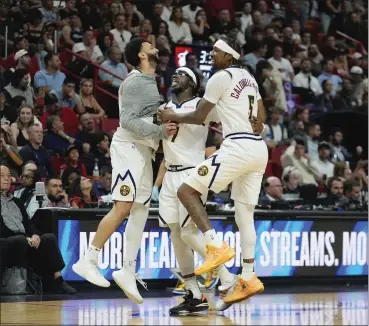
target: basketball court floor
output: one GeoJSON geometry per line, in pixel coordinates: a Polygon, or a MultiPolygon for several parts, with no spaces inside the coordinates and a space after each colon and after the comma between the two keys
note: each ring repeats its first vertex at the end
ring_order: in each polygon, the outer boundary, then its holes
{"type": "MultiPolygon", "coordinates": [[[[2,297],[0,316],[0,325],[368,325],[368,298],[367,287],[346,288],[342,286],[337,290],[329,289],[319,293],[313,293],[305,290],[286,293],[289,288],[282,288],[278,290],[267,291],[242,303],[236,304],[224,312],[209,311],[188,316],[169,316],[169,308],[181,301],[181,297],[174,297],[168,292],[147,293],[143,305],[137,305],[128,300],[120,290],[114,289],[109,292],[96,289],[92,292],[85,293],[81,292],[74,296],[10,296],[2,297]]],[[[212,304],[216,299],[213,294],[207,294],[208,299],[212,304]]],[[[318,287],[313,290],[322,291],[318,287]]]]}

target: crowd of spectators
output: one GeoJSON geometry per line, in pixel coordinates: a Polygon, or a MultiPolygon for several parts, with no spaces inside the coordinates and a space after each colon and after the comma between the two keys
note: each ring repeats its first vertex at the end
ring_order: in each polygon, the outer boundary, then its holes
{"type": "MultiPolygon", "coordinates": [[[[144,37],[159,49],[159,62],[156,73],[159,91],[164,102],[171,99],[171,78],[176,66],[175,45],[210,47],[222,34],[236,39],[242,44],[241,63],[255,76],[266,108],[268,119],[263,136],[272,157],[278,152],[277,168],[266,174],[260,197],[260,206],[297,200],[302,198],[325,199],[325,205],[341,209],[365,209],[367,204],[368,174],[367,153],[363,139],[357,138],[355,147],[346,149],[343,130],[321,122],[316,117],[338,112],[348,112],[366,115],[368,111],[368,10],[366,1],[360,0],[165,0],[119,0],[101,1],[3,0],[0,7],[0,119],[0,164],[9,168],[13,182],[8,194],[1,194],[11,200],[10,191],[15,188],[16,204],[22,203],[30,219],[39,206],[35,196],[35,183],[41,180],[45,181],[46,195],[42,202],[42,207],[49,206],[83,208],[110,194],[111,180],[110,144],[111,133],[104,130],[104,122],[118,117],[117,93],[119,85],[133,68],[125,61],[124,50],[127,43],[132,37],[144,37]]],[[[201,72],[198,55],[190,52],[185,56],[185,64],[201,75],[200,97],[210,75],[201,72]]],[[[219,147],[222,140],[217,132],[212,132],[219,147]]],[[[158,153],[156,159],[161,160],[162,154],[158,153]]]]}

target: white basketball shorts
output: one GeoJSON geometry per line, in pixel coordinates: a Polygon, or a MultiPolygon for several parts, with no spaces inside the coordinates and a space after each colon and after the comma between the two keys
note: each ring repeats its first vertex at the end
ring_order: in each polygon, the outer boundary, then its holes
{"type": "Polygon", "coordinates": [[[114,142],[113,140],[110,148],[112,168],[112,199],[117,201],[130,202],[134,201],[146,205],[150,205],[151,194],[153,183],[152,158],[152,149],[147,146],[139,144],[135,144],[128,142],[114,142]]]}
{"type": "MultiPolygon", "coordinates": [[[[177,191],[182,184],[194,169],[194,167],[190,168],[180,167],[177,166],[174,168],[169,167],[165,173],[162,186],[159,197],[159,225],[162,227],[167,227],[168,224],[179,223],[181,227],[185,227],[193,222],[187,211],[180,201],[177,196],[177,191]]],[[[207,199],[207,190],[201,197],[202,202],[205,204],[207,199]]]]}
{"type": "Polygon", "coordinates": [[[268,152],[266,144],[263,139],[259,136],[247,133],[237,133],[228,135],[219,149],[210,157],[196,167],[184,182],[202,194],[207,192],[210,189],[217,193],[221,191],[232,182],[232,190],[231,199],[253,205],[257,204],[259,196],[262,180],[268,160],[268,152]]]}

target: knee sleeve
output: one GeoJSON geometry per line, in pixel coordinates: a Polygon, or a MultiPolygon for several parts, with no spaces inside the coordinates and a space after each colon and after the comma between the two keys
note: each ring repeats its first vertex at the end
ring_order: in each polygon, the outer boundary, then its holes
{"type": "Polygon", "coordinates": [[[181,237],[186,244],[188,245],[195,251],[203,257],[205,257],[205,251],[206,245],[205,238],[194,224],[191,223],[185,227],[182,227],[180,231],[181,233],[181,237]]]}
{"type": "Polygon", "coordinates": [[[194,273],[194,256],[191,247],[182,239],[181,232],[181,226],[177,223],[170,223],[168,225],[171,231],[171,238],[175,253],[180,270],[183,276],[188,275],[194,273]]]}
{"type": "Polygon", "coordinates": [[[256,237],[256,233],[254,223],[254,214],[255,206],[237,201],[235,201],[235,219],[239,229],[241,238],[241,243],[242,255],[243,259],[250,259],[254,258],[255,252],[256,237]]]}

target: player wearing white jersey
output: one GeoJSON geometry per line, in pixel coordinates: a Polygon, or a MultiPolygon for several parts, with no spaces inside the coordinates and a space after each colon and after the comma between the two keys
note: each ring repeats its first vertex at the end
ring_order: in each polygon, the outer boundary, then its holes
{"type": "Polygon", "coordinates": [[[119,105],[120,125],[114,135],[110,149],[112,165],[112,197],[114,201],[114,205],[112,209],[101,221],[86,256],[73,265],[73,271],[90,282],[99,286],[107,287],[111,284],[103,277],[97,267],[99,254],[105,243],[126,217],[131,214],[125,230],[126,240],[124,254],[123,269],[112,273],[113,279],[132,301],[142,304],[143,300],[137,289],[136,280],[136,260],[149,210],[147,205],[150,201],[153,180],[152,167],[152,154],[157,148],[160,140],[173,135],[178,127],[173,123],[167,123],[160,126],[155,123],[154,117],[160,104],[160,98],[155,78],[155,71],[158,61],[158,51],[148,42],[140,38],[135,38],[127,44],[125,56],[130,65],[139,69],[132,71],[122,83],[119,89],[119,105]],[[144,97],[140,96],[144,93],[144,97]]]}
{"type": "Polygon", "coordinates": [[[243,257],[243,270],[236,283],[228,288],[221,288],[225,293],[223,309],[230,304],[246,299],[257,293],[262,292],[264,287],[254,272],[254,255],[256,240],[256,235],[253,218],[255,206],[257,202],[268,157],[268,151],[265,143],[259,135],[253,132],[262,133],[265,114],[263,105],[255,79],[244,67],[234,66],[240,56],[241,47],[237,41],[227,38],[222,38],[215,43],[212,51],[214,66],[220,70],[208,80],[205,93],[195,112],[183,114],[177,113],[170,109],[166,109],[160,112],[161,121],[174,121],[181,123],[201,124],[214,107],[222,123],[224,140],[219,150],[204,162],[200,163],[181,186],[177,193],[180,200],[185,207],[195,223],[205,235],[207,250],[205,262],[194,272],[199,275],[211,271],[235,257],[235,251],[219,239],[215,231],[212,227],[206,212],[199,197],[210,189],[218,193],[232,182],[232,198],[235,203],[235,217],[241,236],[241,245],[243,257]]]}
{"type": "MultiPolygon", "coordinates": [[[[179,124],[175,135],[170,138],[163,140],[164,161],[166,170],[159,198],[159,225],[165,227],[169,227],[171,231],[171,238],[181,274],[185,282],[187,292],[182,303],[170,309],[171,314],[191,313],[209,309],[207,299],[202,295],[194,271],[194,258],[193,249],[204,258],[206,245],[204,237],[201,235],[184,207],[177,197],[177,190],[190,174],[197,164],[203,161],[205,157],[205,148],[209,131],[209,121],[219,121],[214,110],[201,125],[179,124]]],[[[174,101],[167,103],[164,107],[170,107],[178,113],[194,112],[201,98],[195,96],[199,83],[199,79],[193,71],[185,66],[177,69],[172,78],[172,89],[175,96],[174,101]]],[[[230,287],[235,281],[235,277],[222,265],[217,271],[223,286],[230,287]]],[[[201,201],[205,204],[207,197],[207,191],[201,195],[201,201]]],[[[214,146],[212,153],[216,151],[214,146]]]]}

